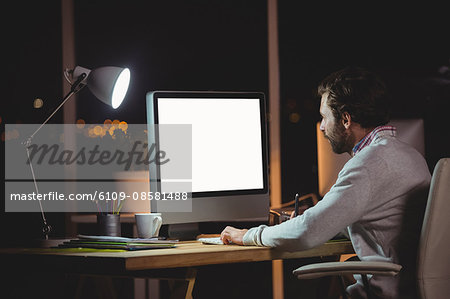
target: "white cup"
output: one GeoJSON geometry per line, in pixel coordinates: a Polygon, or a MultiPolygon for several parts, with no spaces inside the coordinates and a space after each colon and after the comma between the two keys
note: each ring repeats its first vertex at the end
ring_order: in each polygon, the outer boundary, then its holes
{"type": "Polygon", "coordinates": [[[138,238],[150,238],[157,237],[162,224],[162,220],[161,213],[135,213],[135,217],[137,228],[138,238]]]}

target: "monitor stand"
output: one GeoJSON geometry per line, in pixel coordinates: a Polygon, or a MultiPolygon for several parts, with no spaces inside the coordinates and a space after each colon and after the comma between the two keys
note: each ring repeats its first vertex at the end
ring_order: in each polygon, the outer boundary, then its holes
{"type": "Polygon", "coordinates": [[[200,233],[199,223],[182,223],[178,224],[169,224],[168,227],[168,237],[172,239],[177,239],[182,241],[187,240],[195,240],[196,238],[200,233]]]}

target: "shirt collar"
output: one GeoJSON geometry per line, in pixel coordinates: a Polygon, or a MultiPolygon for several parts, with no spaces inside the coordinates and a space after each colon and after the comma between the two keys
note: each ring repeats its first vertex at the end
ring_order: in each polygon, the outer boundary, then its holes
{"type": "Polygon", "coordinates": [[[353,156],[357,154],[359,152],[365,147],[371,144],[372,141],[381,136],[396,136],[396,128],[393,126],[384,125],[386,126],[378,126],[357,143],[352,150],[353,152],[353,156]]]}

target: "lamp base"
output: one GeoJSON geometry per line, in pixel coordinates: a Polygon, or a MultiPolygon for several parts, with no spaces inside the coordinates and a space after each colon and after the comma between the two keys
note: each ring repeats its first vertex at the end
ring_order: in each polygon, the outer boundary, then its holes
{"type": "Polygon", "coordinates": [[[18,240],[19,239],[5,240],[5,242],[1,247],[24,248],[47,248],[58,247],[58,245],[70,240],[74,238],[69,238],[65,237],[67,238],[52,238],[44,239],[28,238],[30,239],[25,238],[18,240]]]}
{"type": "Polygon", "coordinates": [[[34,248],[47,248],[58,247],[59,244],[62,244],[71,240],[70,238],[50,238],[46,239],[36,239],[34,240],[28,245],[34,248]]]}

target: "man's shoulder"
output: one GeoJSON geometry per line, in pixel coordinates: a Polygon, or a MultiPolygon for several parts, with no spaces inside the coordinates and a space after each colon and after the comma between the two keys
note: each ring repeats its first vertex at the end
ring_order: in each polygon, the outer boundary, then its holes
{"type": "Polygon", "coordinates": [[[371,160],[375,157],[385,160],[389,160],[398,161],[398,159],[414,160],[416,161],[421,160],[425,163],[425,159],[422,154],[417,151],[414,147],[409,144],[402,141],[393,136],[383,136],[373,141],[371,145],[368,146],[359,153],[359,158],[363,160],[371,160]]]}
{"type": "Polygon", "coordinates": [[[359,167],[363,166],[369,169],[381,169],[384,173],[391,172],[396,172],[394,173],[412,171],[421,173],[425,175],[429,174],[428,167],[424,157],[412,146],[397,139],[397,138],[388,136],[376,140],[348,161],[348,167],[359,167]]]}

